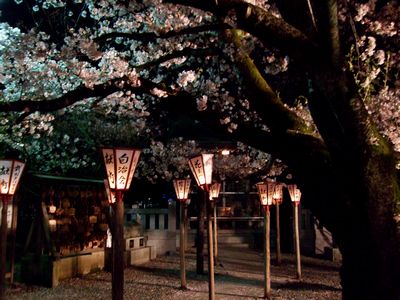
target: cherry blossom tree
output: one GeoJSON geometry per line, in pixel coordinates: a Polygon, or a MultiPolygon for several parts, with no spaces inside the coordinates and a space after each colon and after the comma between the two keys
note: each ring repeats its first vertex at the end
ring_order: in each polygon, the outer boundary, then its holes
{"type": "MultiPolygon", "coordinates": [[[[104,117],[115,116],[114,122],[129,119],[138,136],[166,133],[160,125],[180,117],[187,117],[203,124],[219,134],[266,152],[280,159],[287,165],[304,194],[304,203],[325,226],[331,230],[343,256],[341,275],[344,299],[399,299],[400,291],[397,283],[400,273],[400,192],[398,175],[400,143],[399,78],[399,7],[396,1],[347,1],[279,0],[273,1],[215,0],[73,1],[47,0],[34,2],[31,8],[32,26],[25,27],[4,23],[0,24],[0,78],[1,141],[13,147],[25,147],[24,136],[44,137],[52,135],[54,121],[70,110],[82,114],[99,111],[104,117]],[[14,143],[13,137],[21,137],[14,143]]],[[[154,138],[149,151],[162,152],[163,148],[154,138]]],[[[60,140],[76,138],[59,135],[60,140]]]]}

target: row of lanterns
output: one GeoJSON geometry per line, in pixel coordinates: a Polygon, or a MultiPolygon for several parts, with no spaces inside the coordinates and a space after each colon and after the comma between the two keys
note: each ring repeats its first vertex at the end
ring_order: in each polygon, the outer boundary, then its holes
{"type": "MultiPolygon", "coordinates": [[[[271,290],[270,261],[270,220],[269,207],[274,204],[277,209],[277,262],[280,263],[279,210],[279,206],[282,202],[283,198],[283,184],[267,181],[256,185],[262,206],[263,206],[265,214],[264,226],[265,238],[264,248],[265,254],[265,265],[264,272],[265,278],[264,283],[264,297],[269,299],[271,290]]],[[[203,154],[189,160],[189,165],[197,184],[206,192],[208,192],[211,203],[214,204],[212,200],[218,198],[221,186],[219,182],[211,184],[212,180],[212,154],[203,154]]],[[[186,279],[185,270],[184,251],[185,247],[184,242],[184,221],[186,217],[184,214],[184,206],[187,202],[191,180],[189,179],[176,179],[173,182],[177,198],[181,203],[180,251],[181,261],[181,288],[186,290],[186,279]]],[[[297,278],[301,281],[300,249],[298,221],[298,206],[300,202],[301,192],[295,184],[287,185],[291,200],[294,204],[294,228],[296,248],[297,278]]],[[[209,285],[209,299],[215,299],[214,284],[214,272],[213,268],[214,264],[213,244],[211,219],[209,209],[208,218],[208,231],[209,285]]],[[[217,242],[215,231],[217,230],[216,221],[216,213],[214,209],[214,244],[217,242]]],[[[216,245],[214,251],[218,251],[216,245]]]]}
{"type": "MultiPolygon", "coordinates": [[[[105,183],[110,203],[114,205],[113,239],[112,294],[112,299],[123,299],[123,226],[122,222],[123,216],[123,207],[122,200],[124,192],[129,190],[140,155],[142,150],[122,148],[103,148],[102,152],[107,176],[105,183]]],[[[1,230],[1,241],[5,241],[7,234],[7,202],[14,195],[26,163],[16,160],[0,160],[0,193],[3,204],[1,230]]],[[[188,163],[198,186],[202,188],[209,200],[217,199],[221,185],[217,183],[212,184],[213,154],[203,154],[189,159],[188,163]]],[[[282,201],[282,185],[274,182],[257,183],[258,193],[265,212],[265,231],[268,235],[265,239],[266,254],[269,250],[269,206],[273,204],[279,205],[282,201]]],[[[209,299],[215,299],[214,284],[214,265],[213,240],[210,207],[207,219],[208,219],[209,299]]],[[[185,211],[183,207],[187,202],[191,179],[177,179],[173,181],[177,198],[181,203],[181,220],[185,220],[185,211]]],[[[185,263],[184,258],[184,222],[181,222],[180,238],[181,242],[180,248],[181,254],[181,288],[186,289],[185,263]]],[[[5,256],[6,244],[2,242],[0,250],[1,261],[0,280],[0,292],[4,294],[6,255],[5,256]]],[[[295,223],[298,223],[297,216],[297,208],[301,195],[300,190],[294,185],[288,185],[289,194],[295,205],[295,223]]],[[[269,298],[270,290],[269,261],[266,255],[265,285],[265,296],[269,298]]],[[[298,275],[300,280],[300,274],[299,251],[297,251],[298,275]]],[[[296,241],[296,249],[299,249],[298,242],[298,224],[296,227],[297,236],[296,241]]],[[[216,231],[216,214],[214,208],[214,227],[216,231]]]]}
{"type": "MultiPolygon", "coordinates": [[[[265,257],[264,266],[264,298],[269,299],[271,292],[270,260],[270,212],[269,207],[272,205],[276,205],[276,243],[277,263],[280,264],[280,233],[279,206],[282,202],[283,198],[283,184],[278,183],[271,181],[258,183],[257,188],[259,195],[261,204],[263,205],[265,215],[264,220],[264,259],[265,257]]],[[[297,279],[301,280],[300,244],[299,239],[298,216],[298,206],[300,202],[301,192],[294,183],[290,185],[287,185],[290,197],[294,205],[294,231],[296,254],[297,275],[297,279]]]]}

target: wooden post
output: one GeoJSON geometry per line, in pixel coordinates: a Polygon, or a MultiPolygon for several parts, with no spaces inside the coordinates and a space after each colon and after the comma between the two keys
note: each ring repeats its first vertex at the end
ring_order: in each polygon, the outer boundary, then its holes
{"type": "Polygon", "coordinates": [[[8,201],[7,196],[1,196],[2,203],[2,207],[0,237],[0,300],[1,300],[5,299],[5,295],[6,281],[5,277],[6,271],[6,257],[7,235],[7,217],[8,201]]]}
{"type": "Polygon", "coordinates": [[[180,202],[180,265],[181,285],[181,289],[185,290],[187,289],[186,276],[185,255],[185,241],[186,243],[185,236],[186,210],[185,206],[186,206],[185,200],[180,202]]]}
{"type": "Polygon", "coordinates": [[[213,204],[213,225],[214,233],[213,231],[214,241],[214,262],[216,262],[218,255],[218,237],[217,233],[218,229],[217,216],[217,206],[216,199],[213,204]]]}
{"type": "Polygon", "coordinates": [[[299,230],[298,207],[298,203],[296,202],[294,202],[294,228],[295,242],[296,254],[297,274],[297,279],[300,280],[301,280],[301,266],[300,247],[299,234],[299,230]]]}
{"type": "Polygon", "coordinates": [[[204,197],[199,197],[198,200],[197,224],[196,245],[196,273],[200,275],[204,274],[204,234],[205,228],[204,223],[205,211],[205,207],[206,203],[204,197]]]}
{"type": "Polygon", "coordinates": [[[124,291],[124,259],[123,230],[123,224],[124,208],[122,198],[122,192],[116,190],[116,199],[114,217],[114,230],[112,240],[112,300],[122,300],[124,291]]]}
{"type": "Polygon", "coordinates": [[[14,282],[14,278],[15,260],[15,256],[16,238],[17,216],[18,218],[18,207],[16,198],[15,196],[12,202],[13,204],[12,216],[11,233],[11,250],[10,257],[11,271],[10,269],[11,274],[10,283],[13,284],[14,282]]]}
{"type": "Polygon", "coordinates": [[[208,264],[209,286],[209,300],[215,300],[214,269],[213,238],[212,221],[211,215],[212,203],[212,202],[208,200],[208,192],[204,191],[205,197],[205,201],[207,201],[207,208],[208,238],[208,264]]]}
{"type": "Polygon", "coordinates": [[[265,244],[264,251],[264,259],[265,257],[264,264],[264,296],[265,300],[270,298],[271,288],[270,266],[270,214],[269,207],[267,204],[264,208],[265,215],[264,216],[264,229],[265,239],[264,246],[265,244]]]}
{"type": "Polygon", "coordinates": [[[187,216],[188,209],[188,205],[186,203],[184,207],[185,223],[185,234],[184,238],[185,246],[185,251],[189,251],[191,246],[188,243],[188,237],[190,225],[189,220],[187,216]]]}
{"type": "Polygon", "coordinates": [[[277,265],[280,265],[281,263],[281,258],[280,239],[280,204],[278,203],[276,203],[276,261],[277,265]]]}

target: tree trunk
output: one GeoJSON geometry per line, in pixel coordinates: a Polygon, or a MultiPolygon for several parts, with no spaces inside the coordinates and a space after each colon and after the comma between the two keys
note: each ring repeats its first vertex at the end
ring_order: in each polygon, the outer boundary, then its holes
{"type": "Polygon", "coordinates": [[[343,264],[340,272],[343,290],[343,299],[364,299],[368,300],[383,299],[393,300],[400,299],[400,286],[398,282],[400,275],[400,252],[399,235],[394,218],[394,203],[400,203],[400,195],[393,168],[384,157],[375,157],[373,153],[366,161],[361,187],[354,187],[358,192],[358,197],[354,195],[353,202],[349,205],[345,215],[346,225],[343,231],[336,237],[343,257],[343,264]]]}

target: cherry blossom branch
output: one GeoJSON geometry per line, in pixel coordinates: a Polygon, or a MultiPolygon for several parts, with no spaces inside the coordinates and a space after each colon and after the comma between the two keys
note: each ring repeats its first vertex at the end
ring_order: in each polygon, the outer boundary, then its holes
{"type": "Polygon", "coordinates": [[[113,79],[105,83],[94,85],[93,88],[87,87],[83,85],[74,90],[69,92],[58,98],[47,100],[36,101],[28,100],[22,100],[4,103],[0,103],[0,112],[33,112],[37,111],[42,112],[50,112],[65,108],[85,99],[93,97],[103,97],[124,89],[128,89],[148,92],[157,87],[162,87],[162,85],[158,85],[146,79],[138,79],[140,84],[133,82],[127,77],[123,77],[121,78],[113,79]]]}
{"type": "Polygon", "coordinates": [[[175,51],[159,58],[143,64],[142,65],[134,66],[133,67],[140,70],[141,69],[145,69],[151,67],[160,65],[160,64],[168,61],[173,59],[188,56],[213,56],[218,54],[221,53],[220,49],[218,48],[204,48],[196,49],[188,47],[183,49],[179,51],[175,51]]]}

